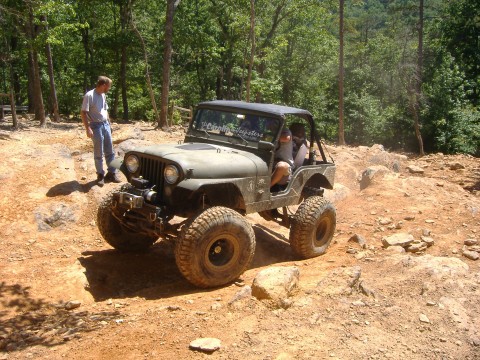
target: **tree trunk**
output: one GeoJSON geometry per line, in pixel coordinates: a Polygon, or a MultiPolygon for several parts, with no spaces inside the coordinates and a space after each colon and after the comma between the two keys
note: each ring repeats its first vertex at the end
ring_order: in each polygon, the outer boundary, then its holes
{"type": "Polygon", "coordinates": [[[145,75],[147,83],[147,87],[149,92],[151,102],[153,110],[154,110],[155,122],[159,123],[160,118],[158,112],[155,98],[153,90],[151,83],[151,81],[149,69],[148,56],[146,46],[144,40],[136,26],[134,22],[132,20],[132,27],[135,33],[139,39],[141,43],[144,55],[145,67],[145,75]]]}
{"type": "Polygon", "coordinates": [[[31,113],[30,114],[35,112],[35,105],[34,92],[35,94],[34,85],[34,77],[35,79],[34,72],[33,51],[29,49],[28,54],[28,67],[27,71],[28,81],[27,89],[28,107],[28,113],[31,113]]]}
{"type": "MultiPolygon", "coordinates": [[[[12,59],[11,63],[12,69],[12,83],[15,96],[15,101],[16,105],[21,103],[20,92],[21,87],[20,86],[20,81],[19,74],[15,71],[16,66],[14,65],[18,62],[16,60],[12,59]]],[[[10,40],[10,48],[12,56],[16,52],[18,45],[18,39],[16,35],[13,35],[10,40]]]]}
{"type": "Polygon", "coordinates": [[[339,61],[339,145],[345,145],[344,128],[344,88],[343,90],[344,82],[344,0],[339,0],[339,9],[340,25],[339,32],[340,38],[339,61]]]}
{"type": "Polygon", "coordinates": [[[126,3],[121,3],[120,8],[120,17],[121,29],[123,36],[122,35],[121,54],[120,77],[121,92],[122,94],[123,116],[123,120],[128,122],[129,118],[129,113],[127,94],[127,83],[126,79],[127,75],[127,45],[126,36],[127,30],[131,21],[131,0],[126,0],[126,3]]]}
{"type": "MultiPolygon", "coordinates": [[[[60,120],[56,90],[54,76],[53,64],[52,53],[51,48],[49,43],[47,42],[45,46],[46,55],[48,68],[49,79],[50,85],[50,94],[51,108],[53,115],[53,122],[59,122],[60,120]]],[[[41,19],[45,24],[45,30],[48,30],[47,20],[46,16],[42,16],[41,19]]]]}
{"type": "MultiPolygon", "coordinates": [[[[18,127],[15,104],[15,94],[14,85],[15,83],[14,78],[14,74],[11,56],[9,60],[6,64],[8,68],[9,86],[9,97],[12,117],[13,129],[17,129],[18,127]]],[[[7,40],[5,37],[5,48],[10,50],[13,54],[13,47],[9,49],[7,40]]],[[[3,106],[0,113],[0,120],[4,121],[4,115],[3,110],[4,112],[3,106]]],[[[3,105],[3,100],[2,103],[3,105]]]]}
{"type": "Polygon", "coordinates": [[[82,42],[84,49],[84,64],[83,85],[83,93],[86,93],[89,89],[90,86],[89,81],[89,74],[88,70],[89,66],[89,37],[88,28],[86,28],[81,30],[82,36],[82,42]]]}
{"type": "Polygon", "coordinates": [[[129,118],[128,113],[128,106],[127,91],[126,76],[127,54],[126,45],[122,45],[121,52],[121,57],[120,76],[120,80],[122,99],[123,113],[122,117],[124,121],[128,121],[129,118]]]}
{"type": "Polygon", "coordinates": [[[254,60],[255,50],[256,45],[255,38],[255,0],[250,0],[250,34],[251,46],[250,59],[248,69],[246,89],[246,102],[250,102],[250,91],[252,72],[254,60]]]}
{"type": "Polygon", "coordinates": [[[167,125],[168,107],[169,84],[170,80],[170,70],[172,51],[173,29],[173,23],[175,11],[181,0],[167,0],[167,4],[165,28],[164,49],[162,79],[161,109],[160,118],[158,124],[158,128],[162,128],[167,125]]]}
{"type": "Polygon", "coordinates": [[[12,121],[13,125],[12,126],[14,129],[18,129],[18,124],[16,112],[15,101],[14,80],[14,74],[12,65],[10,63],[9,67],[10,77],[10,101],[11,107],[12,121]]]}
{"type": "Polygon", "coordinates": [[[419,14],[418,37],[418,53],[417,57],[416,80],[416,84],[414,100],[415,101],[413,110],[414,114],[414,126],[419,148],[419,152],[420,156],[424,156],[423,140],[420,129],[420,103],[422,96],[422,83],[423,61],[423,40],[424,4],[424,0],[419,0],[419,14]]]}
{"type": "Polygon", "coordinates": [[[36,37],[36,28],[35,30],[33,11],[32,7],[30,5],[29,10],[29,35],[30,51],[32,54],[33,80],[33,96],[34,100],[35,120],[40,120],[40,126],[44,127],[46,125],[45,112],[44,108],[40,77],[40,72],[38,58],[38,54],[34,47],[34,41],[36,37]]]}
{"type": "Polygon", "coordinates": [[[34,76],[34,89],[35,119],[40,121],[40,126],[45,128],[46,124],[45,111],[43,101],[42,88],[41,90],[40,72],[38,58],[38,53],[33,49],[33,54],[34,76]]]}
{"type": "MultiPolygon", "coordinates": [[[[114,29],[114,39],[115,47],[114,45],[115,50],[114,52],[115,56],[114,61],[115,65],[120,63],[119,43],[118,34],[117,13],[117,9],[114,2],[112,4],[113,13],[114,29]]],[[[117,119],[118,115],[119,93],[119,86],[115,86],[113,92],[113,103],[110,109],[110,118],[117,119]]],[[[117,71],[118,78],[120,78],[120,68],[118,68],[117,71]]]]}

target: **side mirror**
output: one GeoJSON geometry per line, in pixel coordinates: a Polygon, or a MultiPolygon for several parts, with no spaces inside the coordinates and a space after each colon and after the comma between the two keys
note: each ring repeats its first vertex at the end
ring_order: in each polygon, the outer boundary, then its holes
{"type": "Polygon", "coordinates": [[[266,150],[270,151],[274,149],[274,144],[270,142],[264,141],[259,141],[258,144],[258,149],[261,150],[266,150]]]}

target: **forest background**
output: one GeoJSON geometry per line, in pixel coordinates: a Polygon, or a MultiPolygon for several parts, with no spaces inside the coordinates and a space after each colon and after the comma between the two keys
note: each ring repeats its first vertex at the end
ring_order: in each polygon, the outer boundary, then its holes
{"type": "MultiPolygon", "coordinates": [[[[146,120],[166,126],[166,107],[155,105],[169,102],[187,108],[201,101],[216,99],[243,100],[284,104],[310,110],[316,119],[322,136],[331,142],[339,138],[344,124],[344,141],[352,145],[371,145],[378,142],[393,150],[437,152],[480,154],[480,117],[479,113],[480,71],[480,2],[471,0],[363,0],[279,0],[21,0],[0,0],[0,93],[11,94],[16,105],[25,105],[41,124],[45,124],[45,114],[58,121],[59,114],[77,121],[83,94],[94,86],[99,74],[113,78],[113,86],[109,94],[110,116],[121,121],[146,120]],[[339,107],[342,123],[339,127],[339,107]],[[417,130],[422,136],[419,144],[417,130]]],[[[0,101],[6,105],[9,99],[3,96],[0,101]]]]}

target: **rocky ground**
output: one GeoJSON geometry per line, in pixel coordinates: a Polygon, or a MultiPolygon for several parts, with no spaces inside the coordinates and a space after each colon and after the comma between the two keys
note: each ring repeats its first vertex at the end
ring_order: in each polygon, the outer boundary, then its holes
{"type": "MultiPolygon", "coordinates": [[[[0,123],[0,235],[0,359],[141,359],[204,359],[480,359],[480,260],[480,163],[476,157],[434,154],[419,158],[385,151],[382,146],[352,148],[327,146],[337,165],[336,187],[325,195],[335,203],[337,211],[337,232],[326,255],[310,260],[295,260],[288,243],[288,231],[255,215],[247,215],[255,230],[257,246],[253,265],[236,283],[219,289],[203,290],[193,287],[183,279],[176,267],[171,244],[158,242],[149,253],[137,255],[117,253],[102,240],[95,223],[97,204],[115,185],[96,186],[91,143],[78,122],[49,123],[43,130],[33,121],[22,119],[19,131],[11,131],[9,122],[0,123]],[[273,290],[270,300],[260,300],[265,280],[273,290]],[[211,338],[207,344],[197,343],[204,338],[211,338]]],[[[169,132],[157,131],[149,124],[114,124],[115,147],[120,154],[133,146],[155,142],[176,142],[182,138],[184,130],[180,126],[169,132]]]]}

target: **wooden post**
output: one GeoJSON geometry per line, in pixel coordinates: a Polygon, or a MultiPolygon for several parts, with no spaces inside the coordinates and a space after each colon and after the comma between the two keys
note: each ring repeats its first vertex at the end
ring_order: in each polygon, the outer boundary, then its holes
{"type": "MultiPolygon", "coordinates": [[[[4,121],[4,113],[3,100],[1,105],[0,103],[0,121],[4,121]]],[[[0,93],[0,97],[8,97],[9,95],[4,93],[0,93]]]]}

